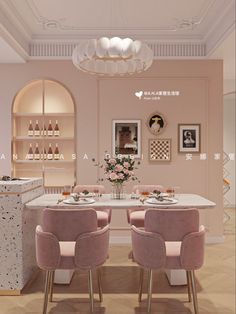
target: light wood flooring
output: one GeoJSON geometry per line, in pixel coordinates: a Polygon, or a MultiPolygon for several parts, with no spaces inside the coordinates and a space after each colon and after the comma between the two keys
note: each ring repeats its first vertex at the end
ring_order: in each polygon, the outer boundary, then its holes
{"type": "MultiPolygon", "coordinates": [[[[202,269],[196,272],[199,307],[199,314],[235,314],[235,209],[226,209],[231,218],[225,224],[225,241],[223,244],[211,245],[206,246],[205,264],[202,269]]],[[[102,314],[141,314],[146,313],[146,294],[144,294],[142,303],[140,305],[137,300],[137,294],[139,275],[139,270],[132,261],[128,260],[129,246],[112,246],[110,249],[110,257],[106,264],[102,270],[102,280],[104,296],[104,300],[101,305],[98,301],[98,295],[95,294],[95,313],[102,314]]],[[[68,314],[77,313],[82,314],[89,313],[89,300],[87,292],[87,278],[85,274],[82,273],[74,275],[71,284],[67,286],[55,285],[54,292],[54,301],[48,305],[48,314],[68,314]]],[[[186,287],[182,286],[176,287],[170,287],[164,272],[154,272],[154,279],[152,308],[152,313],[167,314],[188,314],[193,313],[193,305],[187,302],[187,292],[186,287]]],[[[34,282],[24,290],[23,296],[14,297],[4,296],[0,297],[0,314],[42,314],[44,275],[40,272],[34,282]]],[[[96,277],[94,277],[94,284],[95,292],[97,292],[96,277]]],[[[143,290],[146,291],[146,285],[143,290]]]]}

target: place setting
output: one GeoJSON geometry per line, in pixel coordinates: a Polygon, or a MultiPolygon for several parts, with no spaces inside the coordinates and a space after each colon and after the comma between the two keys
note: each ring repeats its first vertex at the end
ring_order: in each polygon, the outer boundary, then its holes
{"type": "Polygon", "coordinates": [[[71,186],[65,186],[64,185],[62,194],[63,198],[60,198],[57,203],[57,204],[64,203],[62,204],[75,205],[82,205],[91,204],[95,203],[97,198],[99,195],[98,191],[90,192],[87,190],[86,189],[79,193],[72,193],[72,189],[71,186]]]}
{"type": "Polygon", "coordinates": [[[166,192],[155,190],[153,192],[143,191],[139,197],[140,202],[154,205],[169,205],[176,204],[178,203],[178,199],[176,193],[175,195],[176,189],[177,188],[168,188],[167,187],[166,192]]]}

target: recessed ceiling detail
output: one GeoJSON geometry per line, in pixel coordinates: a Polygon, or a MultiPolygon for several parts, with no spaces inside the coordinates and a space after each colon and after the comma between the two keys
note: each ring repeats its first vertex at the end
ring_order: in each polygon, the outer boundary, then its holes
{"type": "Polygon", "coordinates": [[[12,46],[21,46],[24,52],[21,56],[25,59],[50,59],[57,58],[66,59],[71,57],[74,46],[84,40],[93,38],[108,37],[132,38],[134,40],[143,40],[153,49],[155,58],[202,58],[213,52],[217,46],[235,27],[235,0],[152,0],[146,1],[128,0],[69,0],[0,0],[0,37],[9,36],[8,44],[12,42],[12,46]]]}
{"type": "MultiPolygon", "coordinates": [[[[214,4],[216,0],[198,0],[199,4],[194,6],[193,10],[186,10],[190,13],[194,13],[195,15],[189,18],[183,16],[183,14],[179,12],[177,16],[170,13],[166,14],[168,12],[168,8],[162,8],[162,13],[167,17],[164,19],[155,19],[155,22],[148,22],[142,17],[138,24],[130,23],[131,15],[134,8],[130,11],[129,8],[124,7],[124,1],[119,1],[121,6],[117,6],[114,1],[110,0],[107,4],[105,9],[103,5],[106,1],[100,1],[99,5],[101,10],[104,12],[104,17],[105,22],[102,28],[98,25],[93,27],[88,23],[91,13],[87,12],[88,17],[86,21],[81,21],[80,14],[82,13],[78,12],[75,20],[73,12],[78,3],[73,0],[70,1],[71,10],[69,13],[65,8],[62,12],[59,7],[63,4],[63,1],[50,0],[55,3],[55,10],[53,11],[44,10],[49,7],[44,5],[44,1],[26,0],[26,3],[31,14],[34,18],[37,24],[41,25],[43,29],[56,29],[64,31],[69,31],[84,30],[91,31],[99,28],[102,29],[123,30],[125,24],[125,28],[129,30],[139,30],[137,29],[171,32],[181,30],[192,30],[203,21],[214,4]],[[108,20],[105,16],[110,16],[108,20]]],[[[150,9],[155,11],[156,5],[152,0],[148,5],[144,4],[146,8],[150,4],[150,9]],[[153,4],[155,5],[153,9],[153,4]]],[[[99,10],[99,9],[93,1],[94,10],[99,10]]],[[[186,1],[180,0],[181,1],[186,7],[186,1]]],[[[85,16],[86,14],[86,7],[85,9],[85,16]]],[[[188,0],[188,4],[191,2],[188,0]]],[[[137,1],[136,3],[135,2],[137,8],[137,1]]],[[[82,11],[83,6],[81,8],[82,11]]]]}

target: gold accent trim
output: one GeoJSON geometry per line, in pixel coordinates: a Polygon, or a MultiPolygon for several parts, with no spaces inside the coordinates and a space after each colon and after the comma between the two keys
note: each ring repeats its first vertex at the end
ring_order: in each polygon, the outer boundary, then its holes
{"type": "Polygon", "coordinates": [[[21,290],[0,290],[0,296],[20,296],[21,294],[21,290]]]}
{"type": "Polygon", "coordinates": [[[44,188],[43,187],[43,185],[39,185],[37,186],[22,192],[0,192],[0,195],[21,195],[36,189],[40,187],[44,188]]]}

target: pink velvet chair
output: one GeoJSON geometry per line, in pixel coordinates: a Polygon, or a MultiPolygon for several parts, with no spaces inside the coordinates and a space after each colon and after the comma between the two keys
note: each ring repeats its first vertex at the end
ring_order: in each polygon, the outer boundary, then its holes
{"type": "MultiPolygon", "coordinates": [[[[36,258],[38,266],[42,269],[46,271],[46,277],[44,301],[43,314],[47,313],[48,295],[50,292],[50,301],[52,301],[54,274],[56,269],[76,269],[88,271],[89,281],[89,289],[91,313],[94,309],[92,277],[92,270],[97,269],[104,264],[108,256],[109,236],[109,224],[103,228],[98,229],[97,224],[97,215],[95,209],[50,209],[46,208],[43,212],[43,217],[42,226],[37,226],[36,231],[36,258]]],[[[102,299],[101,283],[99,271],[97,270],[100,302],[102,299]]]]}
{"type": "MultiPolygon", "coordinates": [[[[98,192],[100,194],[104,194],[105,192],[105,187],[102,185],[76,185],[73,190],[74,193],[80,193],[86,190],[91,193],[95,193],[98,192]]],[[[109,224],[111,220],[111,216],[112,212],[111,208],[99,208],[99,211],[102,212],[107,213],[107,220],[109,224]]],[[[105,216],[103,215],[104,216],[104,220],[105,220],[105,216]]],[[[99,215],[101,216],[100,212],[99,215]]]]}
{"type": "Polygon", "coordinates": [[[203,226],[199,226],[199,212],[195,209],[180,209],[176,210],[164,209],[150,209],[146,211],[145,218],[144,230],[136,227],[132,225],[132,240],[133,258],[141,267],[141,276],[139,292],[139,301],[141,302],[142,295],[143,273],[143,269],[148,269],[148,313],[150,313],[151,306],[152,286],[152,273],[153,269],[182,269],[186,270],[188,286],[188,293],[190,303],[191,301],[191,290],[193,295],[194,310],[196,314],[198,313],[198,306],[194,271],[203,265],[204,255],[204,241],[205,231],[203,226]]]}
{"type": "MultiPolygon", "coordinates": [[[[127,209],[127,220],[129,224],[134,225],[137,227],[143,227],[144,225],[144,214],[145,216],[144,210],[131,208],[132,209],[127,209]]],[[[164,191],[164,189],[162,185],[135,185],[132,190],[133,193],[140,194],[144,192],[152,192],[156,190],[162,192],[164,191]]]]}

